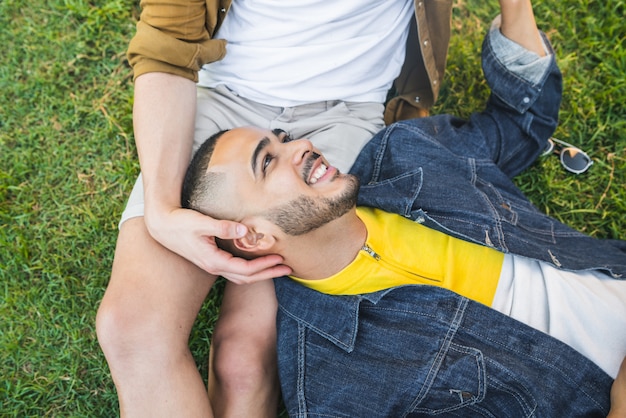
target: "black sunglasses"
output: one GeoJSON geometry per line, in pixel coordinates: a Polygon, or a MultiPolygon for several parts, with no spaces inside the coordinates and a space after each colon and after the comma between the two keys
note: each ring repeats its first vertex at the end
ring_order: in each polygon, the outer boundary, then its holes
{"type": "Polygon", "coordinates": [[[568,171],[576,174],[580,174],[588,170],[593,163],[590,157],[582,150],[570,144],[552,137],[548,141],[544,150],[542,156],[548,155],[553,153],[559,155],[562,166],[568,171]]]}

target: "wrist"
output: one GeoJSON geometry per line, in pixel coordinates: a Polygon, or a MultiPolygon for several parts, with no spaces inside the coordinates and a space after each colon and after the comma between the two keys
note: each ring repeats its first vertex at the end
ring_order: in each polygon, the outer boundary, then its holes
{"type": "Polygon", "coordinates": [[[167,217],[171,212],[179,207],[170,202],[165,202],[151,201],[146,198],[144,209],[144,221],[150,235],[155,239],[160,242],[159,236],[165,225],[168,225],[167,217]]]}

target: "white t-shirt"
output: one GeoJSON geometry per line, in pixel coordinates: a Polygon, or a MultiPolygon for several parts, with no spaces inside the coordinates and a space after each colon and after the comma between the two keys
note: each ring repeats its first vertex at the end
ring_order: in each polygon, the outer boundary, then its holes
{"type": "Polygon", "coordinates": [[[271,0],[234,0],[221,27],[215,37],[228,40],[227,53],[223,60],[205,65],[199,75],[199,86],[214,87],[222,83],[241,96],[265,104],[284,107],[330,100],[361,102],[383,102],[393,81],[398,75],[404,62],[406,42],[410,20],[414,14],[414,0],[361,0],[339,1],[315,0],[281,1],[271,0]]]}
{"type": "Polygon", "coordinates": [[[519,256],[506,254],[492,308],[544,332],[566,343],[590,359],[614,378],[622,361],[626,355],[626,281],[612,278],[598,271],[580,271],[572,272],[560,270],[547,263],[519,256]]]}

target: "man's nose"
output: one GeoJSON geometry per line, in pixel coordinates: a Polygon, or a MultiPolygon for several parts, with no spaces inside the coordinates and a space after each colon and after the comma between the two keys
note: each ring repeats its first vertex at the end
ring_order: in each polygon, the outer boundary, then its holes
{"type": "Polygon", "coordinates": [[[302,163],[306,158],[309,153],[313,151],[313,144],[307,139],[299,139],[288,144],[291,148],[291,152],[293,153],[292,162],[293,164],[298,165],[302,163]]]}

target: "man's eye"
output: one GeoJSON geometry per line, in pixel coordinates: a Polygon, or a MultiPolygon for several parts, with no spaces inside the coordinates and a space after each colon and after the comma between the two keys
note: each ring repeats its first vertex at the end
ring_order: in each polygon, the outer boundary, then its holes
{"type": "Polygon", "coordinates": [[[274,158],[273,155],[269,154],[268,154],[263,158],[262,169],[263,173],[265,173],[266,169],[269,165],[270,163],[273,159],[274,158]]]}
{"type": "Polygon", "coordinates": [[[286,134],[281,138],[282,143],[287,143],[292,141],[293,139],[292,137],[286,134]]]}

